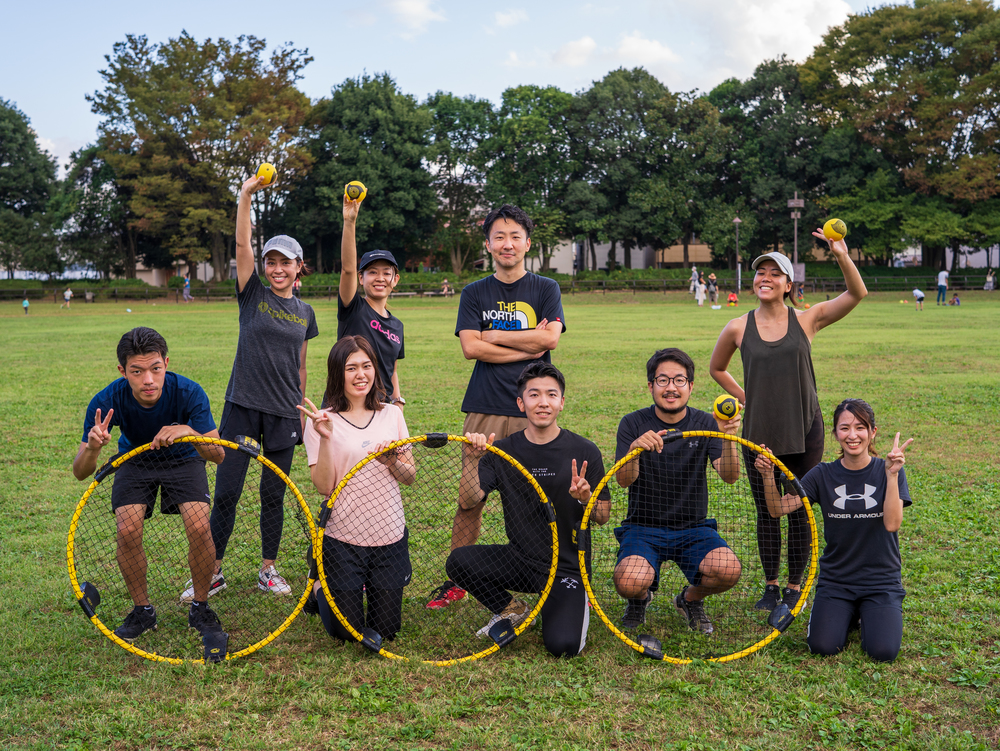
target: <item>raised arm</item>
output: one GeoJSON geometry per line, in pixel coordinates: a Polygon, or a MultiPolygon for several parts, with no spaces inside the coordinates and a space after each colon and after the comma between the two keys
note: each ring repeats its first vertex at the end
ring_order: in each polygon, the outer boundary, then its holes
{"type": "Polygon", "coordinates": [[[832,300],[818,303],[800,315],[799,321],[810,340],[820,330],[840,320],[850,313],[869,294],[857,268],[850,257],[846,243],[842,240],[833,241],[826,238],[820,230],[813,232],[813,236],[826,242],[837,261],[844,276],[847,290],[832,300]]]}
{"type": "Polygon", "coordinates": [[[341,249],[341,258],[342,268],[339,285],[339,298],[346,306],[355,297],[358,286],[358,260],[356,242],[356,222],[360,208],[360,201],[351,201],[345,193],[343,200],[343,227],[341,249]]]}
{"type": "Polygon", "coordinates": [[[95,414],[95,424],[88,433],[88,440],[81,443],[73,463],[73,474],[77,479],[82,481],[88,478],[96,469],[101,449],[110,442],[110,424],[114,411],[110,408],[105,419],[101,420],[101,411],[98,407],[95,414]]]}
{"type": "Polygon", "coordinates": [[[905,464],[904,450],[914,441],[910,438],[901,446],[899,445],[900,433],[897,432],[895,438],[893,447],[887,455],[885,461],[885,465],[887,485],[886,495],[883,506],[883,520],[886,530],[890,532],[897,532],[901,525],[903,512],[903,504],[899,492],[899,472],[905,464]]]}
{"type": "Polygon", "coordinates": [[[255,259],[252,246],[251,209],[251,197],[255,192],[263,187],[263,178],[254,176],[244,182],[241,188],[238,203],[236,225],[236,256],[238,291],[244,289],[252,274],[256,273],[255,259]]]}
{"type": "Polygon", "coordinates": [[[712,378],[728,393],[733,396],[743,405],[746,401],[746,395],[744,390],[732,375],[728,373],[728,367],[741,342],[745,326],[745,318],[741,317],[732,320],[725,326],[718,339],[711,357],[709,371],[712,378]]]}
{"type": "Polygon", "coordinates": [[[305,397],[303,399],[307,406],[298,405],[297,407],[304,416],[312,421],[312,425],[320,439],[320,445],[315,464],[310,465],[310,475],[315,489],[325,497],[329,496],[336,487],[338,481],[335,467],[328,461],[332,453],[328,446],[332,436],[332,416],[328,411],[318,409],[312,401],[305,397]]]}
{"type": "MultiPolygon", "coordinates": [[[[723,453],[719,458],[713,461],[713,467],[722,480],[729,484],[734,484],[738,481],[740,473],[740,455],[738,442],[719,438],[723,444],[723,453]]],[[[719,431],[734,436],[739,434],[742,418],[739,413],[727,421],[715,417],[719,431]]]]}

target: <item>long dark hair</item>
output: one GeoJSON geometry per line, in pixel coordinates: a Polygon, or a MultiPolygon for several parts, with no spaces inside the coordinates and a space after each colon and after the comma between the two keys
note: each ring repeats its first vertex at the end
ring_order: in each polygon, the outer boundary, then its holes
{"type": "Polygon", "coordinates": [[[349,410],[351,405],[345,394],[345,369],[349,357],[360,350],[369,357],[373,365],[374,379],[373,385],[365,399],[365,409],[381,411],[386,393],[379,373],[377,358],[374,349],[368,340],[361,336],[349,336],[342,337],[332,348],[328,357],[328,377],[322,405],[323,409],[331,409],[338,412],[349,410]]]}
{"type": "MultiPolygon", "coordinates": [[[[835,408],[833,416],[833,435],[836,439],[837,423],[841,415],[846,411],[850,412],[857,419],[872,433],[876,428],[874,411],[870,404],[860,399],[846,399],[835,408]]],[[[878,456],[877,452],[874,447],[874,435],[868,445],[868,452],[870,456],[878,456]]],[[[840,459],[845,455],[841,446],[840,459]]]]}

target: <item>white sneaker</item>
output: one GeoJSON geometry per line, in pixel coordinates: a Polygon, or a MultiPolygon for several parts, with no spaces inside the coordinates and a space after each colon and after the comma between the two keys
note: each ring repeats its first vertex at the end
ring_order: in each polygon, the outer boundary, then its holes
{"type": "Polygon", "coordinates": [[[277,571],[275,567],[272,565],[265,569],[259,572],[258,587],[261,591],[270,592],[277,595],[290,595],[292,592],[291,588],[283,577],[277,571]]]}
{"type": "MultiPolygon", "coordinates": [[[[208,596],[210,597],[227,588],[225,579],[221,571],[212,575],[212,581],[209,589],[208,596]]],[[[189,603],[194,601],[194,591],[193,580],[189,579],[186,585],[186,589],[180,594],[180,601],[183,603],[189,603]]]]}
{"type": "Polygon", "coordinates": [[[526,619],[530,611],[526,603],[525,603],[514,598],[509,605],[499,614],[494,614],[485,626],[477,631],[476,635],[481,638],[487,637],[491,628],[498,622],[503,619],[509,619],[513,627],[516,627],[526,619]]]}

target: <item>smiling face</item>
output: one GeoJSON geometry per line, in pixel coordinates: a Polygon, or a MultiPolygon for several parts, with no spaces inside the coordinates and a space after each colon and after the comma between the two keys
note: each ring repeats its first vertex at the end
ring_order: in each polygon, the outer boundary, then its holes
{"type": "Polygon", "coordinates": [[[775,261],[768,259],[763,261],[758,265],[753,282],[753,289],[756,296],[762,301],[783,300],[785,295],[790,293],[792,285],[788,278],[775,261]]]}
{"type": "Polygon", "coordinates": [[[278,251],[272,250],[266,254],[263,261],[265,277],[274,291],[279,292],[290,289],[302,265],[302,260],[288,258],[278,251]]]}
{"type": "Polygon", "coordinates": [[[555,423],[565,404],[565,399],[558,382],[554,377],[541,377],[528,380],[521,396],[518,397],[518,405],[528,420],[535,428],[544,429],[555,423]]]}
{"type": "Polygon", "coordinates": [[[371,299],[387,299],[399,280],[399,274],[395,267],[387,261],[379,260],[370,264],[363,270],[359,272],[360,281],[367,297],[371,299]]]}
{"type": "Polygon", "coordinates": [[[855,459],[867,457],[869,453],[869,448],[877,432],[877,428],[870,427],[849,410],[844,410],[837,419],[834,431],[834,436],[842,448],[845,458],[851,458],[855,459]]]}
{"type": "Polygon", "coordinates": [[[169,359],[158,353],[154,352],[148,354],[131,356],[128,360],[125,367],[118,366],[119,371],[128,381],[135,399],[144,407],[151,407],[155,405],[161,396],[169,359]]]}
{"type": "Polygon", "coordinates": [[[682,413],[686,408],[693,390],[693,381],[688,379],[687,370],[684,366],[676,362],[668,360],[659,364],[656,370],[654,381],[648,384],[652,396],[657,410],[670,415],[676,415],[682,413]]]}
{"type": "Polygon", "coordinates": [[[344,383],[344,393],[349,400],[364,399],[375,384],[375,367],[370,357],[362,349],[350,354],[345,364],[344,383]]]}
{"type": "Polygon", "coordinates": [[[485,244],[487,250],[493,258],[498,269],[513,270],[523,266],[525,254],[530,250],[531,241],[523,227],[515,221],[501,217],[494,221],[489,233],[489,237],[485,244]]]}

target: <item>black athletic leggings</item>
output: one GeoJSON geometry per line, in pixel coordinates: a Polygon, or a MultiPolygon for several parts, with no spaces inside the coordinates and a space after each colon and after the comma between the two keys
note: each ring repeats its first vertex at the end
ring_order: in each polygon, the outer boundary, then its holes
{"type": "MultiPolygon", "coordinates": [[[[766,504],[763,479],[754,465],[757,454],[744,446],[743,451],[745,465],[757,512],[756,520],[758,549],[765,577],[769,581],[777,579],[779,575],[781,550],[781,519],[771,517],[766,504]]],[[[810,530],[805,509],[801,507],[788,515],[788,583],[799,585],[809,559],[810,530]]],[[[813,423],[805,438],[805,451],[799,454],[775,455],[799,480],[822,460],[824,442],[824,426],[821,413],[818,409],[813,423]]]]}
{"type": "MultiPolygon", "coordinates": [[[[366,589],[338,590],[331,590],[338,609],[355,630],[359,632],[366,627],[372,629],[386,641],[394,640],[401,627],[403,589],[374,589],[366,586],[366,589]],[[367,595],[367,614],[364,601],[367,595]]],[[[320,617],[328,633],[335,639],[354,642],[355,638],[341,623],[334,613],[322,591],[317,594],[320,617]]]]}
{"type": "Polygon", "coordinates": [[[873,659],[880,662],[893,662],[900,651],[903,625],[902,612],[903,593],[885,592],[856,597],[848,593],[835,590],[831,591],[821,587],[817,592],[811,611],[807,634],[807,643],[811,652],[822,655],[835,655],[845,647],[849,630],[853,627],[860,627],[862,649],[873,659]]]}
{"type": "MultiPolygon", "coordinates": [[[[216,549],[216,560],[223,560],[234,527],[237,506],[243,491],[245,478],[251,457],[242,451],[226,449],[224,461],[218,466],[213,509],[211,515],[211,530],[216,549]]],[[[260,490],[261,509],[260,524],[262,559],[273,560],[277,558],[283,530],[285,482],[272,472],[266,470],[262,475],[260,490]]],[[[265,456],[285,473],[289,472],[294,455],[295,445],[276,451],[266,451],[265,456]]]]}

